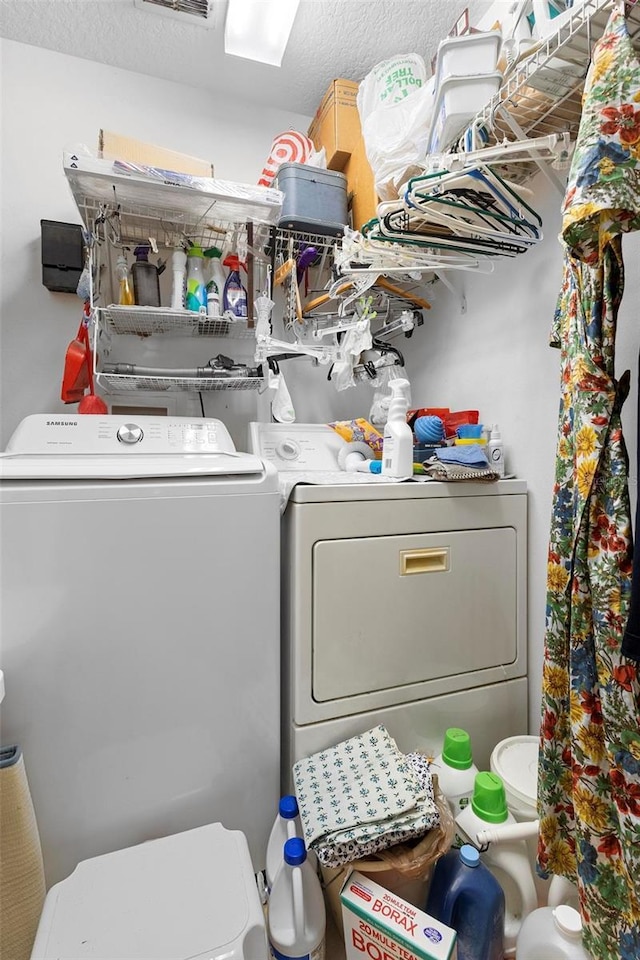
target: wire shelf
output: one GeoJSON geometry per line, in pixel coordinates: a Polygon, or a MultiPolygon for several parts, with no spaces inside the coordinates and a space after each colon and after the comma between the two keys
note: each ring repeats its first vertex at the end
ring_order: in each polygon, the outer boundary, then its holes
{"type": "Polygon", "coordinates": [[[227,316],[220,318],[210,318],[207,313],[164,308],[111,305],[97,309],[108,330],[119,335],[132,335],[142,337],[159,335],[172,336],[202,336],[247,339],[255,337],[255,329],[244,319],[227,316]]]}
{"type": "Polygon", "coordinates": [[[96,372],[96,382],[108,392],[173,391],[194,392],[240,390],[257,390],[263,382],[262,377],[218,377],[186,378],[166,376],[158,377],[117,374],[109,374],[96,372]]]}
{"type": "Polygon", "coordinates": [[[315,247],[318,252],[317,262],[312,265],[317,266],[324,256],[328,255],[332,250],[335,244],[341,241],[341,235],[330,236],[278,228],[275,232],[275,251],[276,257],[285,260],[295,256],[308,247],[315,247]]]}

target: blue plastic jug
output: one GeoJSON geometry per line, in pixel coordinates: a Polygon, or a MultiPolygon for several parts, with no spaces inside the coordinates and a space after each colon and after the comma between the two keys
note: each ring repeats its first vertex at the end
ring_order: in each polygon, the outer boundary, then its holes
{"type": "Polygon", "coordinates": [[[425,909],[428,914],[456,930],[458,937],[458,960],[503,960],[503,939],[505,902],[503,890],[491,872],[480,860],[480,854],[473,846],[466,844],[459,849],[453,849],[438,860],[434,869],[425,909]]]}

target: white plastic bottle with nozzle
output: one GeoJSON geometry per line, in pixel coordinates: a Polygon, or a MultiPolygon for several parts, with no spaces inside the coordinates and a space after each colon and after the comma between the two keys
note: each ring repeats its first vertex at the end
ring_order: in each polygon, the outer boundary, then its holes
{"type": "Polygon", "coordinates": [[[284,845],[289,838],[302,837],[302,832],[297,801],[295,795],[285,795],[279,800],[278,813],[272,827],[267,846],[266,857],[266,877],[268,889],[272,888],[277,872],[283,860],[284,845]]]}
{"type": "Polygon", "coordinates": [[[172,256],[172,290],[171,309],[184,309],[185,287],[187,256],[185,250],[175,250],[172,256]]]}
{"type": "Polygon", "coordinates": [[[545,907],[533,911],[524,921],[517,939],[517,960],[591,960],[582,943],[582,924],[579,912],[568,905],[561,905],[555,908],[545,907]]]}
{"type": "MultiPolygon", "coordinates": [[[[502,886],[505,896],[504,958],[515,957],[516,942],[523,919],[538,908],[537,894],[525,839],[499,839],[499,825],[516,824],[516,820],[508,810],[504,785],[500,777],[491,772],[481,772],[476,775],[472,800],[455,818],[456,828],[465,835],[465,840],[479,848],[478,834],[490,828],[496,834],[487,851],[482,851],[482,859],[502,886]]],[[[520,824],[519,828],[532,826],[520,824]]]]}
{"type": "Polygon", "coordinates": [[[504,477],[505,473],[504,453],[501,435],[498,428],[498,424],[493,424],[486,449],[486,453],[491,467],[500,477],[504,477]]]}
{"type": "Polygon", "coordinates": [[[268,930],[271,956],[280,960],[291,958],[307,960],[325,960],[325,948],[326,913],[323,893],[319,878],[307,859],[304,841],[298,837],[286,840],[283,853],[283,861],[276,875],[269,900],[268,911],[268,930]]]}
{"type": "MultiPolygon", "coordinates": [[[[476,775],[479,772],[472,759],[470,735],[460,728],[452,727],[446,730],[442,752],[434,759],[433,772],[437,775],[439,789],[447,800],[454,818],[471,802],[476,775]]],[[[461,846],[461,842],[454,841],[454,846],[461,846]]]]}
{"type": "Polygon", "coordinates": [[[384,429],[382,461],[382,474],[399,479],[410,478],[413,474],[413,433],[406,420],[408,405],[405,392],[409,385],[407,380],[399,378],[389,382],[392,394],[387,421],[384,429]]]}

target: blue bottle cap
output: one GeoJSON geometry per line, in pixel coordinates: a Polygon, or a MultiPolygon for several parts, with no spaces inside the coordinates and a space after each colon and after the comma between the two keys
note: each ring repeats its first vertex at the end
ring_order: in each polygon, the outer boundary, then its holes
{"type": "Polygon", "coordinates": [[[285,819],[294,819],[298,814],[298,806],[296,797],[293,795],[284,795],[279,802],[279,815],[285,819]]]}
{"type": "Polygon", "coordinates": [[[304,841],[300,838],[295,837],[286,841],[284,845],[284,861],[291,866],[297,866],[301,864],[305,861],[307,856],[304,841]]]}
{"type": "Polygon", "coordinates": [[[478,850],[470,844],[464,844],[460,849],[459,853],[460,859],[464,864],[470,867],[477,867],[480,862],[480,855],[478,850]]]}

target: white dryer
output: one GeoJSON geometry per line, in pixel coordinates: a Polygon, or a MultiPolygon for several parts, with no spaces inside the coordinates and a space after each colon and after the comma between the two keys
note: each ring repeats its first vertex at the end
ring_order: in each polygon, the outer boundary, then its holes
{"type": "Polygon", "coordinates": [[[2,668],[10,680],[2,709],[2,742],[22,747],[41,838],[48,886],[68,875],[81,860],[217,821],[246,835],[255,869],[261,868],[279,794],[279,500],[276,470],[251,454],[237,453],[225,426],[217,420],[146,416],[129,423],[116,416],[31,416],[21,423],[0,460],[2,668]]]}
{"type": "Polygon", "coordinates": [[[337,473],[337,453],[345,441],[325,425],[256,424],[252,426],[252,450],[277,466],[286,507],[282,520],[283,789],[289,786],[293,762],[383,722],[403,750],[419,749],[437,755],[447,726],[460,726],[470,731],[476,765],[488,770],[491,751],[502,738],[527,732],[526,569],[527,484],[517,479],[489,483],[421,481],[389,482],[370,475],[337,473]]]}

